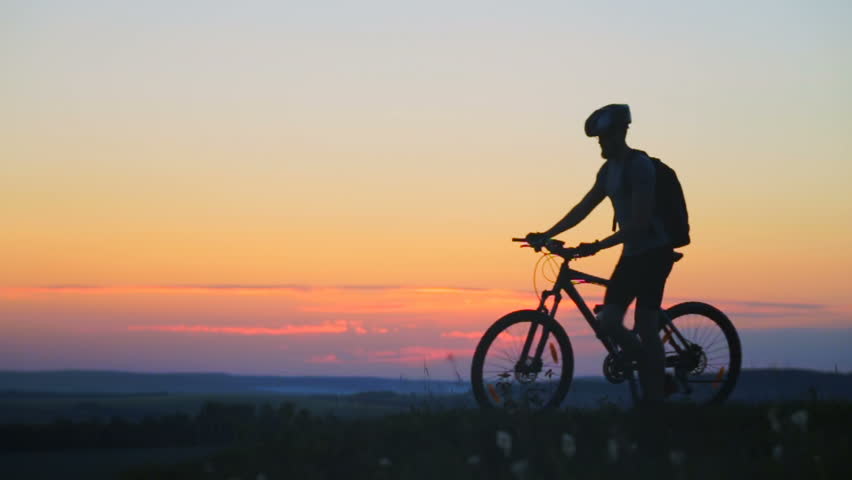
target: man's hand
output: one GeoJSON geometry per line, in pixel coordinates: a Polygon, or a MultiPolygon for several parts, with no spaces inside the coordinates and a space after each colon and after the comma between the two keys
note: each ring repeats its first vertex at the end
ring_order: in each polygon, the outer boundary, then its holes
{"type": "Polygon", "coordinates": [[[531,232],[527,234],[525,238],[528,244],[538,251],[539,249],[543,247],[545,243],[550,237],[544,233],[531,232]]]}
{"type": "Polygon", "coordinates": [[[581,257],[591,256],[595,254],[602,249],[599,240],[591,243],[582,243],[576,247],[577,254],[581,257]]]}

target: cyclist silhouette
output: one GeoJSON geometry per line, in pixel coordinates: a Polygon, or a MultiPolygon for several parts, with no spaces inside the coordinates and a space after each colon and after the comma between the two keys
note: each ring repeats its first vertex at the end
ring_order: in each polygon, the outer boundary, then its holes
{"type": "Polygon", "coordinates": [[[656,172],[654,164],[648,155],[627,145],[626,136],[631,117],[628,105],[612,104],[598,109],[589,116],[585,123],[585,134],[590,137],[597,137],[605,163],[600,169],[593,186],[577,205],[552,227],[544,232],[527,234],[526,239],[532,245],[541,245],[548,239],[576,226],[608,196],[611,200],[619,228],[613,235],[591,243],[581,243],[578,248],[582,255],[591,255],[603,249],[623,244],[622,253],[615,267],[605,294],[603,307],[598,316],[603,332],[619,344],[629,357],[637,360],[644,403],[653,404],[661,402],[664,396],[665,374],[665,356],[663,344],[660,338],[658,320],[665,284],[674,263],[675,255],[659,213],[654,209],[656,172]],[[628,306],[636,299],[635,323],[641,342],[622,324],[628,306]]]}

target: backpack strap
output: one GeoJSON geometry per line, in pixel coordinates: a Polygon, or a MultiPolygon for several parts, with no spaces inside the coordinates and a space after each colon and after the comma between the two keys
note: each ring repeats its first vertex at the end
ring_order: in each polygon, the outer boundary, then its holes
{"type": "MultiPolygon", "coordinates": [[[[632,165],[632,161],[627,161],[621,173],[622,177],[622,182],[625,182],[625,180],[630,178],[630,166],[632,165]]],[[[632,160],[633,157],[638,154],[643,154],[647,155],[644,151],[633,149],[631,149],[631,153],[628,160],[632,160]]],[[[613,214],[612,229],[614,233],[617,229],[617,224],[618,224],[616,215],[614,210],[613,214]]]]}

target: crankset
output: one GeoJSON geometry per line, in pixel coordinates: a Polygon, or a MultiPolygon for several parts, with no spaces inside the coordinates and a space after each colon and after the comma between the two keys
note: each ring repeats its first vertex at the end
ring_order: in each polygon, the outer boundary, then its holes
{"type": "Polygon", "coordinates": [[[617,384],[624,382],[627,378],[627,371],[629,367],[635,370],[635,366],[631,365],[624,357],[622,353],[614,355],[610,352],[605,358],[603,362],[603,372],[605,377],[610,383],[617,384]]]}

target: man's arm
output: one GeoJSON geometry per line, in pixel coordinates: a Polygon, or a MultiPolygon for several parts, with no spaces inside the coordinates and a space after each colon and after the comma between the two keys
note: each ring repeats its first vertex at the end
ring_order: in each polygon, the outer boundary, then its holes
{"type": "Polygon", "coordinates": [[[542,233],[542,235],[551,238],[577,225],[589,215],[593,209],[599,205],[604,199],[606,195],[601,175],[598,176],[595,183],[589,191],[578,204],[574,207],[559,221],[554,226],[542,233]]]}

